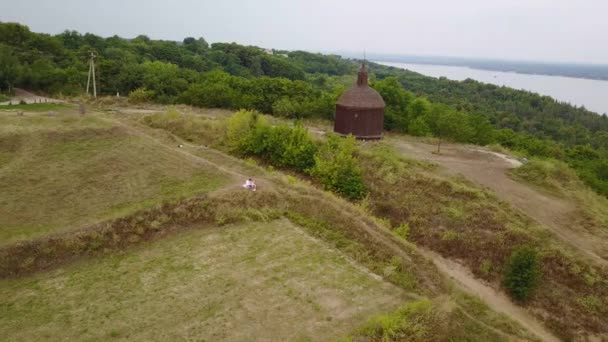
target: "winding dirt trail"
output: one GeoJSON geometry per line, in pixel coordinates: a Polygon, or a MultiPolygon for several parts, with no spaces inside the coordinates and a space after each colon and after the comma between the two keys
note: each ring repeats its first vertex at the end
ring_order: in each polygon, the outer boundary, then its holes
{"type": "Polygon", "coordinates": [[[544,328],[545,327],[531,315],[522,308],[516,305],[504,294],[495,290],[490,286],[477,278],[464,266],[454,261],[445,258],[436,253],[426,249],[418,248],[427,257],[432,260],[438,269],[449,277],[457,287],[466,292],[478,297],[495,311],[506,315],[520,324],[539,338],[544,341],[561,341],[544,328]]]}
{"type": "Polygon", "coordinates": [[[433,154],[437,146],[418,142],[410,141],[399,138],[386,139],[399,151],[410,157],[436,163],[444,167],[446,172],[453,174],[460,174],[473,182],[489,188],[495,192],[498,198],[509,203],[514,207],[546,228],[559,238],[599,265],[608,268],[608,257],[603,253],[607,248],[605,240],[580,229],[576,229],[576,221],[577,209],[575,204],[569,201],[544,194],[526,185],[511,179],[507,174],[508,170],[518,166],[518,161],[498,153],[465,147],[461,145],[442,144],[442,154],[433,154]]]}

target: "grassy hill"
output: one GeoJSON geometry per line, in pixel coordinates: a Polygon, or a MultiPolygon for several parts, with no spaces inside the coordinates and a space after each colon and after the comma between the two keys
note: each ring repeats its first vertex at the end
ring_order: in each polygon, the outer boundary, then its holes
{"type": "Polygon", "coordinates": [[[219,172],[203,167],[198,163],[159,144],[155,144],[102,117],[92,116],[81,117],[68,111],[51,117],[44,113],[29,113],[23,117],[17,116],[13,112],[0,113],[0,191],[3,195],[0,201],[0,245],[43,236],[49,233],[63,231],[100,221],[131,214],[140,209],[150,207],[163,201],[195,195],[215,189],[226,183],[229,178],[219,172]]]}
{"type": "MultiPolygon", "coordinates": [[[[412,336],[419,340],[454,338],[458,340],[484,340],[535,339],[534,333],[451,284],[413,245],[392,233],[365,210],[284,173],[237,159],[209,147],[184,142],[164,129],[152,129],[142,123],[149,110],[127,115],[128,110],[94,112],[82,117],[69,108],[54,116],[26,111],[23,117],[11,112],[0,113],[3,124],[3,184],[11,200],[3,200],[2,226],[11,223],[0,248],[0,294],[7,299],[1,303],[2,334],[9,340],[82,338],[88,340],[116,338],[172,340],[178,338],[238,340],[245,337],[314,340],[345,336],[358,340],[412,336]],[[239,183],[249,174],[257,178],[260,188],[257,193],[243,192],[239,183]],[[28,222],[39,229],[25,230],[22,222],[28,222]]],[[[220,133],[217,116],[201,115],[206,124],[188,126],[209,142],[220,133]]]]}
{"type": "MultiPolygon", "coordinates": [[[[507,173],[508,167],[494,167],[495,159],[504,164],[506,157],[497,157],[493,151],[479,151],[478,147],[448,146],[445,155],[436,156],[432,163],[414,160],[422,155],[432,156],[433,145],[423,144],[422,152],[413,153],[406,149],[400,155],[401,147],[412,143],[396,136],[383,143],[360,144],[357,156],[369,194],[357,204],[369,215],[381,220],[397,234],[465,266],[478,280],[482,279],[498,291],[508,291],[504,284],[510,261],[519,249],[533,248],[542,271],[537,289],[524,305],[563,339],[575,339],[587,335],[604,336],[606,323],[603,306],[608,291],[604,255],[588,249],[584,240],[568,238],[580,234],[579,227],[556,227],[549,221],[539,220],[535,213],[544,214],[548,209],[560,211],[559,207],[552,208],[554,202],[542,202],[548,199],[526,185],[511,180],[507,173]],[[512,192],[509,187],[514,186],[523,193],[512,192]],[[511,201],[523,195],[524,202],[511,201]],[[440,162],[440,168],[434,162],[440,162]],[[463,150],[454,154],[457,149],[463,150]]],[[[166,130],[195,142],[207,139],[204,127],[209,126],[209,118],[194,114],[176,115],[171,112],[141,119],[146,123],[166,130]],[[196,127],[202,131],[198,134],[187,127],[196,127]]],[[[602,230],[602,217],[608,209],[600,204],[592,207],[603,215],[592,215],[586,222],[602,230]]],[[[607,240],[603,234],[591,234],[598,246],[605,246],[607,240]]],[[[569,213],[572,219],[580,218],[577,212],[569,213]]],[[[584,205],[576,199],[572,205],[584,205]]],[[[580,189],[586,188],[578,181],[580,189]]]]}

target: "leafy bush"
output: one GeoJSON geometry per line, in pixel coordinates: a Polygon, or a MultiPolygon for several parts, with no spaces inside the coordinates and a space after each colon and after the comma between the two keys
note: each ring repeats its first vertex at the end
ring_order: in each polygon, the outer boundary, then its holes
{"type": "Polygon", "coordinates": [[[430,340],[433,333],[433,327],[439,325],[439,316],[433,307],[433,303],[427,300],[422,300],[409,303],[392,313],[378,316],[372,319],[359,330],[358,335],[370,337],[374,340],[383,341],[419,341],[430,340]]]}
{"type": "Polygon", "coordinates": [[[132,103],[136,104],[143,103],[151,101],[154,97],[155,96],[155,92],[151,90],[147,90],[146,88],[137,88],[129,93],[128,98],[129,102],[132,103]]]}
{"type": "Polygon", "coordinates": [[[411,122],[410,123],[408,127],[408,133],[415,136],[426,136],[431,135],[431,133],[430,128],[426,121],[424,116],[423,118],[422,116],[417,118],[411,122]]]}
{"type": "Polygon", "coordinates": [[[228,120],[226,130],[225,142],[231,152],[240,154],[244,154],[251,149],[252,139],[254,139],[254,135],[256,130],[256,125],[264,125],[257,112],[245,110],[241,110],[236,113],[228,120]]]}
{"type": "Polygon", "coordinates": [[[521,247],[514,250],[506,263],[503,283],[513,298],[519,301],[524,302],[529,299],[538,285],[541,277],[541,260],[539,254],[535,249],[528,247],[521,247]]]}
{"type": "MultiPolygon", "coordinates": [[[[305,171],[313,167],[315,162],[314,158],[317,148],[315,144],[312,140],[306,128],[300,125],[297,125],[293,128],[289,128],[288,133],[284,134],[285,138],[275,146],[281,146],[282,153],[280,156],[280,162],[276,165],[286,167],[291,167],[301,171],[305,171]]],[[[278,131],[277,127],[274,131],[278,131]]]]}
{"type": "Polygon", "coordinates": [[[407,240],[409,236],[410,232],[410,228],[408,224],[407,223],[403,223],[396,228],[395,228],[393,232],[399,237],[405,240],[407,240]]]}
{"type": "Polygon", "coordinates": [[[319,180],[326,189],[334,191],[351,200],[360,199],[365,195],[366,191],[361,169],[359,164],[355,157],[356,139],[351,136],[343,139],[335,135],[329,135],[327,140],[321,147],[315,156],[315,165],[311,171],[311,175],[319,180]]]}
{"type": "Polygon", "coordinates": [[[272,126],[265,121],[257,112],[241,110],[228,120],[226,135],[226,143],[232,151],[244,155],[252,155],[257,156],[269,162],[276,167],[292,168],[304,172],[314,166],[314,158],[317,148],[306,129],[300,125],[290,127],[286,125],[272,126]]]}

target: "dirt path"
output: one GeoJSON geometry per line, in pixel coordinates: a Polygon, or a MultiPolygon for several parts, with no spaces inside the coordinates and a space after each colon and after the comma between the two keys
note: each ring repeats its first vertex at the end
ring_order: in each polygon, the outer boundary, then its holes
{"type": "Polygon", "coordinates": [[[493,310],[504,314],[520,324],[539,338],[544,341],[558,341],[560,340],[544,328],[542,324],[524,310],[524,309],[513,304],[507,296],[495,290],[490,286],[475,278],[473,274],[465,267],[453,261],[444,258],[438,254],[428,250],[420,250],[424,255],[431,259],[439,270],[450,277],[453,281],[461,290],[478,297],[486,303],[493,310]]]}
{"type": "Polygon", "coordinates": [[[444,144],[440,155],[432,153],[437,146],[418,142],[409,141],[399,138],[388,138],[387,140],[400,151],[411,157],[436,163],[446,168],[447,173],[459,174],[476,183],[489,188],[495,192],[497,196],[547,228],[559,238],[575,248],[588,258],[603,266],[608,266],[608,259],[600,253],[606,247],[603,241],[584,231],[571,229],[575,226],[576,205],[571,202],[541,193],[526,185],[511,179],[507,174],[508,170],[518,166],[518,162],[512,158],[493,152],[469,148],[460,145],[444,144]]]}

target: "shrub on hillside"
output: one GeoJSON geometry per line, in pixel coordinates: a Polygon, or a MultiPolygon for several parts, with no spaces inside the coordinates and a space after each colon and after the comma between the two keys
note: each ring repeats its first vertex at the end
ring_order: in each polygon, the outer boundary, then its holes
{"type": "Polygon", "coordinates": [[[311,170],[311,175],[319,180],[326,189],[333,191],[351,200],[361,199],[365,195],[366,191],[361,169],[359,164],[355,157],[355,153],[356,141],[354,137],[350,136],[344,139],[334,135],[329,135],[327,140],[321,147],[315,156],[315,165],[311,170]]]}
{"type": "Polygon", "coordinates": [[[317,148],[306,129],[300,125],[296,125],[294,128],[283,126],[274,127],[270,135],[271,139],[270,150],[270,158],[274,165],[281,167],[286,167],[293,168],[299,171],[306,171],[314,166],[315,160],[314,158],[317,148]]]}
{"type": "MultiPolygon", "coordinates": [[[[264,126],[265,124],[258,113],[254,111],[244,110],[240,110],[228,119],[226,128],[225,143],[231,152],[239,154],[245,154],[252,149],[252,145],[254,145],[253,138],[255,140],[256,126],[264,126]]],[[[262,145],[258,144],[258,148],[262,145]]]]}
{"type": "Polygon", "coordinates": [[[275,167],[292,168],[304,172],[314,166],[314,158],[317,148],[307,130],[299,125],[292,127],[286,125],[272,126],[265,121],[258,113],[250,111],[240,111],[228,120],[226,135],[226,143],[232,151],[242,155],[253,155],[262,158],[275,167]]]}
{"type": "Polygon", "coordinates": [[[146,89],[147,88],[137,88],[129,93],[128,97],[128,101],[131,103],[136,104],[148,102],[152,101],[154,99],[155,93],[154,91],[146,89]]]}
{"type": "Polygon", "coordinates": [[[513,298],[519,301],[524,302],[529,299],[538,285],[541,277],[541,260],[537,251],[530,247],[521,247],[514,250],[508,260],[505,267],[503,283],[505,287],[513,298]]]}
{"type": "Polygon", "coordinates": [[[433,340],[434,334],[441,325],[441,318],[432,302],[425,300],[421,300],[411,302],[403,306],[394,312],[377,316],[368,321],[356,334],[359,337],[366,337],[374,341],[418,341],[433,340]]]}

